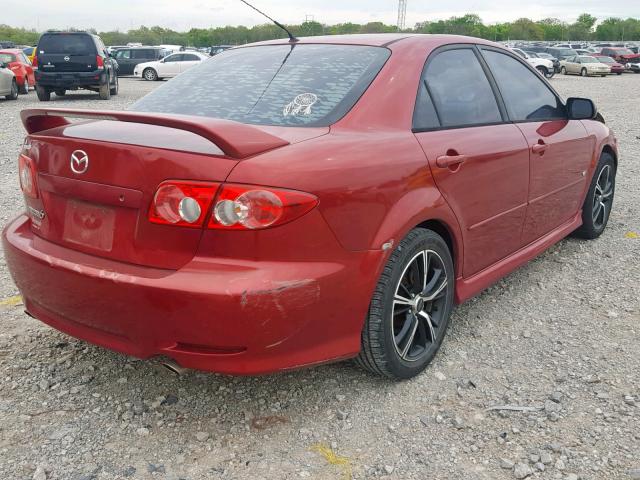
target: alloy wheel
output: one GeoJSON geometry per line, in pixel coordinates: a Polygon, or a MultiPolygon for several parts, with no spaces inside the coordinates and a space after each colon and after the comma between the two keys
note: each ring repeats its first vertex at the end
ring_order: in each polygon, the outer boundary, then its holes
{"type": "Polygon", "coordinates": [[[444,330],[445,320],[446,301],[449,285],[443,260],[434,250],[424,250],[417,253],[407,264],[399,279],[394,296],[392,314],[392,330],[394,345],[397,353],[403,361],[414,362],[421,359],[433,348],[437,348],[437,340],[444,330]]]}
{"type": "Polygon", "coordinates": [[[600,229],[606,223],[611,207],[613,196],[613,187],[612,170],[610,165],[605,165],[600,172],[597,180],[595,186],[592,211],[593,224],[596,229],[600,229]]]}

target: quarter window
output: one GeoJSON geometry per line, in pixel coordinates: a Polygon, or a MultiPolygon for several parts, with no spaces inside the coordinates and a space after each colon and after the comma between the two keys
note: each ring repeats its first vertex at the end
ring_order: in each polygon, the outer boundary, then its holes
{"type": "Polygon", "coordinates": [[[511,121],[549,120],[553,119],[566,118],[563,106],[558,98],[544,83],[541,77],[517,60],[505,54],[489,50],[484,50],[483,54],[495,78],[505,103],[511,121]]]}
{"type": "Polygon", "coordinates": [[[481,124],[500,123],[502,119],[492,88],[473,50],[466,48],[445,51],[436,55],[427,65],[425,79],[442,127],[468,126],[481,124]]]}

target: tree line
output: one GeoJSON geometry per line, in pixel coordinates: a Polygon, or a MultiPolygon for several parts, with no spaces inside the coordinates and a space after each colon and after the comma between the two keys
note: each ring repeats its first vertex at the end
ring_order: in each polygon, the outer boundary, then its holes
{"type": "MultiPolygon", "coordinates": [[[[640,40],[640,19],[632,18],[606,18],[597,24],[597,18],[584,12],[574,23],[564,22],[556,18],[548,18],[537,21],[524,18],[509,22],[486,25],[477,14],[469,14],[444,20],[419,22],[413,27],[402,31],[409,33],[454,34],[472,36],[497,41],[518,40],[573,41],[602,40],[613,41],[640,40]]],[[[259,41],[286,37],[283,31],[273,24],[264,24],[251,27],[239,26],[229,26],[203,29],[193,28],[185,32],[180,32],[158,26],[150,27],[143,26],[123,32],[117,31],[98,32],[101,37],[106,45],[124,45],[130,42],[139,42],[146,45],[171,44],[199,47],[218,45],[236,45],[259,41]]],[[[377,22],[361,24],[347,22],[334,25],[325,25],[312,20],[301,24],[287,26],[295,36],[307,36],[364,33],[388,33],[397,31],[396,26],[377,22]]],[[[12,41],[17,44],[26,45],[35,45],[41,33],[34,30],[12,27],[8,25],[0,25],[0,41],[12,41]]]]}

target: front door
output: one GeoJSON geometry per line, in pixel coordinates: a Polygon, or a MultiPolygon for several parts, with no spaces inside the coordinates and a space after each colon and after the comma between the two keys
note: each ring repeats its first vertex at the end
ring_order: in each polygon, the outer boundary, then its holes
{"type": "Polygon", "coordinates": [[[579,211],[594,144],[592,139],[580,121],[568,120],[564,105],[543,79],[514,57],[497,50],[483,49],[483,54],[497,82],[509,116],[524,136],[529,147],[530,170],[527,214],[522,236],[523,243],[527,244],[548,233],[571,219],[579,211]]]}
{"type": "Polygon", "coordinates": [[[521,230],[525,218],[529,177],[529,157],[527,144],[518,127],[504,121],[504,113],[499,107],[490,83],[473,48],[466,46],[445,49],[432,55],[425,66],[414,117],[414,132],[426,155],[436,184],[455,214],[463,232],[464,256],[463,275],[467,278],[519,249],[521,245],[521,230]]]}

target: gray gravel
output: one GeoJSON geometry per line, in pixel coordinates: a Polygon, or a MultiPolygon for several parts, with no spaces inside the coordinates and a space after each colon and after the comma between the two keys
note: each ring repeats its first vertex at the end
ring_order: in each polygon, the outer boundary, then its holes
{"type": "MultiPolygon", "coordinates": [[[[567,239],[456,311],[446,341],[431,367],[417,379],[395,384],[371,376],[346,363],[260,378],[232,378],[193,371],[178,377],[151,361],[138,361],[74,340],[25,316],[20,305],[0,305],[0,479],[140,479],[315,478],[465,479],[496,480],[517,478],[591,480],[640,478],[640,238],[631,238],[630,232],[640,233],[640,75],[626,74],[620,77],[598,78],[560,77],[551,81],[564,96],[591,96],[618,135],[622,154],[614,209],[606,233],[594,242],[567,239]],[[487,408],[510,405],[511,410],[487,408]]],[[[33,93],[14,102],[0,101],[0,212],[3,224],[22,208],[16,171],[16,157],[24,135],[17,116],[21,108],[40,105],[33,93]]],[[[130,79],[121,82],[121,95],[105,103],[92,95],[76,94],[51,102],[51,107],[122,108],[157,85],[130,79]]],[[[0,298],[8,299],[17,294],[1,259],[0,298]]]]}

